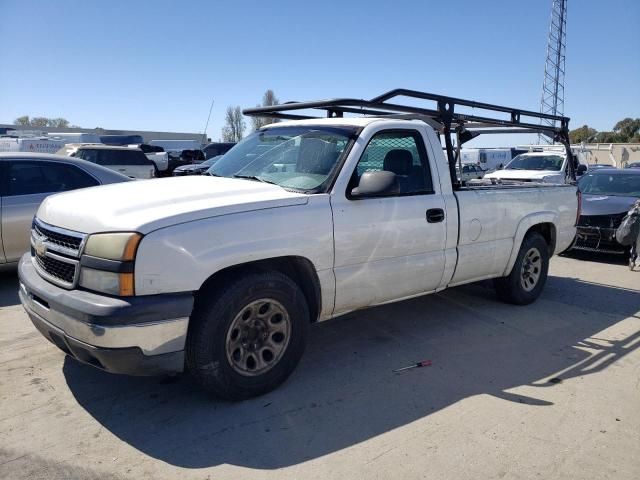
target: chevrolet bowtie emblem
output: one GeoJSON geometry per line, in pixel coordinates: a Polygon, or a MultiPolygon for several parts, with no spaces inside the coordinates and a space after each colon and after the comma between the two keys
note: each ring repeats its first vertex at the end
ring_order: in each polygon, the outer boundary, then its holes
{"type": "Polygon", "coordinates": [[[47,247],[46,245],[42,239],[38,239],[35,244],[35,250],[38,255],[38,256],[44,257],[47,251],[47,247]]]}

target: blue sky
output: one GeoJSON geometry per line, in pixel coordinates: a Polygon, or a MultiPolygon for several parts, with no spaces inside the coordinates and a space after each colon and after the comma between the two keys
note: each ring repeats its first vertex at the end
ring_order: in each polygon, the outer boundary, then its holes
{"type": "MultiPolygon", "coordinates": [[[[2,50],[0,73],[0,123],[10,123],[19,115],[64,117],[74,124],[86,127],[202,132],[212,97],[216,99],[207,134],[217,141],[227,105],[254,106],[268,87],[283,101],[349,96],[367,98],[398,86],[538,110],[540,100],[551,0],[485,1],[459,0],[454,4],[438,1],[252,1],[74,1],[0,0],[0,43],[2,50]]],[[[572,128],[587,123],[599,130],[608,130],[623,116],[640,116],[640,2],[636,0],[569,0],[565,115],[572,117],[572,128]]]]}

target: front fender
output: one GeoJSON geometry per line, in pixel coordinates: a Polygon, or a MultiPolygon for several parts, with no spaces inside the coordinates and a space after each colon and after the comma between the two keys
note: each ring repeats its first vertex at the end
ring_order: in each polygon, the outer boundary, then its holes
{"type": "Polygon", "coordinates": [[[278,257],[295,256],[306,258],[312,263],[320,279],[331,276],[322,273],[332,271],[333,249],[332,218],[327,196],[312,196],[306,204],[239,213],[188,222],[156,230],[144,236],[138,249],[135,266],[135,286],[137,295],[147,295],[176,292],[197,291],[210,276],[225,268],[254,261],[278,257]]]}

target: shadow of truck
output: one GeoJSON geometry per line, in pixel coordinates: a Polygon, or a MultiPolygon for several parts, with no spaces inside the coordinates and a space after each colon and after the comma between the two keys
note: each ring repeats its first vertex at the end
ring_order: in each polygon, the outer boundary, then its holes
{"type": "Polygon", "coordinates": [[[444,293],[362,311],[313,327],[307,351],[296,372],[282,387],[262,397],[238,403],[226,403],[207,397],[184,376],[168,382],[152,378],[133,378],[107,374],[67,358],[64,364],[65,379],[79,404],[113,434],[148,455],[176,466],[198,468],[226,463],[261,469],[272,469],[294,465],[344,449],[424,417],[473,395],[484,394],[544,408],[551,403],[535,396],[517,395],[506,390],[525,385],[554,388],[548,377],[570,378],[600,371],[638,347],[638,335],[606,343],[589,339],[608,327],[636,314],[640,308],[639,291],[612,287],[551,276],[539,302],[524,308],[499,303],[485,284],[465,286],[444,293]],[[433,366],[395,375],[391,370],[425,359],[433,360],[433,366]]]}

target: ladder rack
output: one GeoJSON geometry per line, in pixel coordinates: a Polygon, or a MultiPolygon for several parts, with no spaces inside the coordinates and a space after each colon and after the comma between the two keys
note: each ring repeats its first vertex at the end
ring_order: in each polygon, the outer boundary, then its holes
{"type": "MultiPolygon", "coordinates": [[[[459,162],[461,145],[482,134],[529,133],[537,133],[547,136],[552,142],[560,142],[564,147],[569,159],[572,159],[569,138],[569,121],[568,117],[497,105],[407,89],[394,89],[368,100],[349,98],[339,98],[315,101],[297,102],[289,102],[277,105],[243,109],[243,115],[293,120],[345,117],[345,113],[375,117],[398,118],[423,120],[435,128],[444,139],[452,182],[456,186],[460,187],[455,170],[456,158],[459,162]],[[407,99],[434,102],[429,107],[401,104],[402,99],[407,99]],[[304,111],[325,111],[324,117],[304,113],[304,111]],[[455,153],[451,134],[456,134],[457,141],[455,153]],[[458,109],[472,109],[473,113],[462,113],[458,109]],[[476,114],[475,110],[484,111],[476,114]]],[[[573,161],[569,161],[567,175],[575,181],[575,167],[573,161]]]]}

